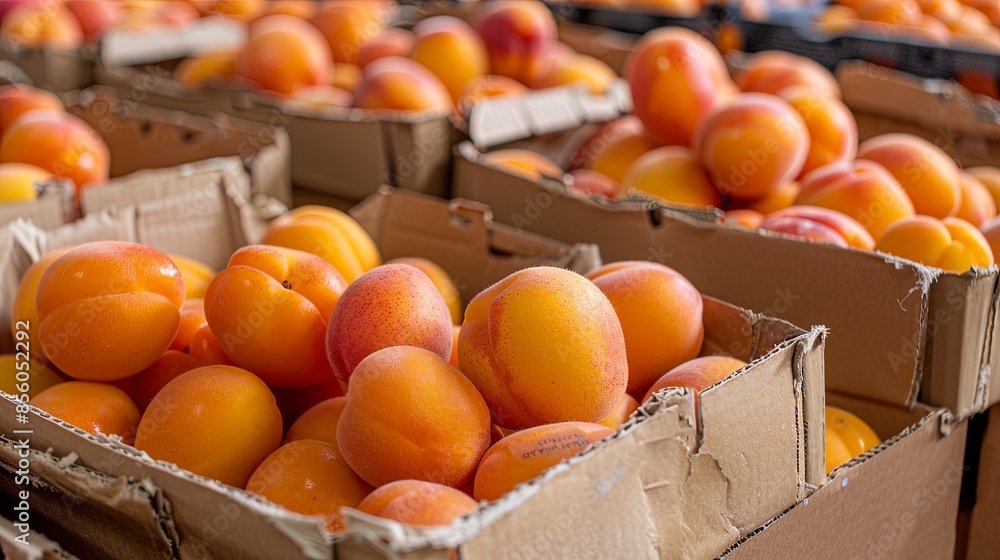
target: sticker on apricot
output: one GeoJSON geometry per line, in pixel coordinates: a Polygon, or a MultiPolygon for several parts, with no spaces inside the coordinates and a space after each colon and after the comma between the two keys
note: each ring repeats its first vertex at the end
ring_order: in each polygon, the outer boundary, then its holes
{"type": "Polygon", "coordinates": [[[582,434],[572,433],[545,437],[535,440],[528,440],[512,442],[509,448],[512,454],[526,460],[545,456],[554,453],[562,456],[566,455],[566,451],[580,452],[591,445],[591,441],[582,434]]]}

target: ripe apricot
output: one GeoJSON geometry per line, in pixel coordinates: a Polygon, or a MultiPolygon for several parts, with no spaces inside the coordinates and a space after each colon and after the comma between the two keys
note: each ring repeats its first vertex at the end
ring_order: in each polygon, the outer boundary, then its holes
{"type": "Polygon", "coordinates": [[[603,125],[577,148],[572,159],[570,169],[587,168],[602,173],[618,183],[622,182],[627,171],[638,158],[656,148],[657,144],[648,136],[642,122],[633,115],[627,115],[603,125]]]}
{"type": "Polygon", "coordinates": [[[832,231],[843,245],[864,250],[874,250],[875,241],[867,230],[857,221],[842,213],[824,208],[808,206],[792,206],[770,214],[760,226],[761,228],[809,238],[811,236],[796,233],[795,227],[807,228],[802,233],[822,231],[826,228],[832,231]],[[793,229],[784,229],[779,223],[791,224],[793,229]],[[808,225],[802,222],[811,222],[808,225]]]}
{"type": "Polygon", "coordinates": [[[363,359],[378,350],[395,346],[413,346],[426,349],[446,360],[451,352],[452,330],[451,314],[443,297],[428,276],[415,267],[405,264],[386,264],[367,272],[348,287],[330,318],[326,339],[326,347],[333,370],[341,381],[349,383],[354,370],[363,359]]]}
{"type": "Polygon", "coordinates": [[[488,74],[470,80],[463,89],[462,93],[456,103],[456,107],[461,115],[467,114],[472,107],[484,99],[494,97],[517,96],[527,91],[526,87],[513,79],[498,75],[488,74]]]}
{"type": "Polygon", "coordinates": [[[989,220],[980,226],[980,231],[983,235],[991,249],[994,256],[1000,254],[1000,217],[989,220]]]}
{"type": "Polygon", "coordinates": [[[761,213],[757,211],[748,209],[734,209],[725,211],[725,218],[724,223],[728,224],[731,223],[748,230],[755,230],[763,223],[765,216],[761,213]]]}
{"type": "Polygon", "coordinates": [[[731,98],[734,89],[720,54],[710,42],[693,31],[674,27],[655,30],[643,36],[628,59],[625,75],[630,85],[635,114],[645,126],[650,136],[665,145],[691,146],[696,128],[708,116],[731,98]]]}
{"type": "Polygon", "coordinates": [[[355,92],[355,107],[372,110],[413,111],[452,111],[453,103],[446,87],[437,76],[420,64],[412,60],[396,57],[386,57],[375,61],[366,66],[363,72],[361,81],[355,92]]]}
{"type": "Polygon", "coordinates": [[[357,64],[360,50],[369,41],[381,32],[382,25],[376,12],[355,2],[331,2],[323,5],[311,21],[325,39],[334,62],[357,64]]]}
{"type": "Polygon", "coordinates": [[[287,97],[286,102],[291,106],[301,107],[310,110],[321,110],[330,107],[353,107],[353,95],[348,91],[339,87],[327,85],[321,85],[298,89],[287,97]]]}
{"type": "Polygon", "coordinates": [[[135,405],[126,394],[114,386],[102,383],[79,381],[71,381],[54,385],[43,391],[31,400],[31,404],[53,416],[92,434],[101,434],[120,437],[123,443],[130,445],[134,442],[136,431],[140,421],[140,415],[135,405]]]}
{"type": "Polygon", "coordinates": [[[812,171],[834,162],[853,160],[857,150],[858,132],[855,120],[849,109],[838,99],[820,94],[816,89],[805,86],[795,86],[781,91],[780,96],[792,106],[803,119],[809,134],[810,141],[808,155],[798,176],[799,180],[812,171]]]}
{"type": "Polygon", "coordinates": [[[2,354],[0,358],[0,390],[8,394],[18,396],[22,394],[27,394],[29,399],[33,399],[41,392],[53,386],[67,381],[56,372],[42,362],[33,358],[26,361],[18,359],[17,354],[2,354]]]}
{"type": "Polygon", "coordinates": [[[539,89],[576,85],[584,85],[593,95],[600,95],[604,94],[617,77],[614,70],[602,61],[590,56],[577,54],[573,56],[547,73],[532,85],[539,89]]]}
{"type": "Polygon", "coordinates": [[[912,202],[916,213],[937,218],[952,216],[959,210],[961,199],[961,183],[958,169],[953,159],[935,145],[923,139],[907,134],[892,133],[874,137],[860,144],[857,155],[858,159],[873,161],[885,167],[897,180],[912,202]]]}
{"type": "Polygon", "coordinates": [[[795,200],[796,205],[817,206],[837,211],[856,219],[877,240],[891,224],[901,219],[912,217],[915,213],[912,202],[893,175],[878,163],[864,160],[858,160],[851,162],[838,162],[822,167],[803,178],[802,188],[795,200]]]}
{"type": "Polygon", "coordinates": [[[323,346],[328,320],[348,284],[332,265],[312,254],[275,246],[257,245],[242,248],[231,256],[228,268],[219,273],[208,287],[205,298],[205,310],[209,325],[227,353],[236,364],[253,372],[270,385],[281,387],[302,387],[319,383],[333,376],[323,346]]]}
{"type": "Polygon", "coordinates": [[[460,19],[449,16],[437,16],[420,21],[413,29],[415,41],[409,57],[427,68],[438,77],[449,93],[454,102],[458,101],[465,87],[471,80],[489,73],[489,62],[484,44],[472,27],[460,19]]]}
{"type": "Polygon", "coordinates": [[[346,529],[340,511],[341,507],[356,507],[374,489],[354,473],[344,460],[338,448],[328,443],[307,439],[287,443],[268,456],[253,473],[246,485],[246,491],[260,496],[291,511],[305,515],[321,516],[324,521],[324,528],[331,533],[343,533],[346,529]]]}
{"type": "Polygon", "coordinates": [[[614,433],[610,428],[598,424],[583,422],[564,422],[528,428],[506,437],[491,447],[483,457],[475,476],[474,497],[478,500],[492,501],[498,499],[521,483],[532,480],[549,468],[586,450],[594,443],[614,433]]]}
{"type": "Polygon", "coordinates": [[[756,93],[747,93],[742,95],[701,122],[695,136],[695,149],[716,186],[724,195],[737,200],[760,200],[799,175],[808,155],[810,143],[808,129],[796,110],[786,102],[773,96],[756,93]]]}
{"type": "Polygon", "coordinates": [[[743,92],[767,93],[775,95],[791,86],[805,86],[822,96],[841,98],[840,87],[833,75],[825,68],[811,59],[782,51],[765,51],[752,56],[744,68],[736,75],[736,83],[743,92]]]}
{"type": "Polygon", "coordinates": [[[980,181],[990,194],[993,199],[995,207],[1000,209],[1000,169],[993,167],[984,166],[980,167],[966,168],[964,171],[980,181]]]}
{"type": "Polygon", "coordinates": [[[314,405],[299,416],[288,430],[285,436],[285,442],[288,443],[299,440],[315,440],[324,442],[338,447],[337,428],[347,400],[345,396],[339,396],[321,401],[314,405]]]}
{"type": "Polygon", "coordinates": [[[92,42],[99,40],[106,30],[114,25],[120,17],[121,7],[112,0],[65,0],[64,7],[73,14],[81,29],[85,41],[92,42]]]}
{"type": "Polygon", "coordinates": [[[67,113],[48,110],[34,110],[23,114],[4,130],[0,146],[0,163],[23,163],[37,166],[59,177],[70,179],[76,185],[78,200],[80,188],[103,183],[108,179],[110,157],[108,148],[101,137],[82,120],[67,113]]]}
{"type": "Polygon", "coordinates": [[[151,364],[166,350],[177,333],[181,306],[184,300],[184,289],[179,270],[165,254],[146,246],[118,241],[99,241],[78,246],[57,257],[42,275],[37,288],[36,306],[40,321],[37,334],[46,356],[63,372],[77,379],[93,381],[113,381],[135,374],[151,364]]]}
{"type": "Polygon", "coordinates": [[[77,20],[65,6],[57,2],[31,2],[18,5],[5,14],[0,24],[0,36],[21,48],[70,50],[83,46],[84,42],[83,32],[77,20]]]}
{"type": "Polygon", "coordinates": [[[478,387],[490,408],[494,423],[506,428],[520,428],[573,420],[597,422],[606,417],[620,400],[628,379],[628,365],[625,339],[615,309],[598,287],[585,278],[571,271],[548,267],[533,267],[516,272],[477,295],[468,306],[459,339],[459,361],[462,372],[478,387]]]}
{"type": "Polygon", "coordinates": [[[179,350],[167,350],[148,367],[135,375],[116,381],[115,385],[128,395],[141,413],[145,411],[156,394],[170,382],[188,371],[207,365],[200,362],[197,358],[179,350]]]}
{"type": "Polygon", "coordinates": [[[11,307],[11,332],[16,333],[24,329],[28,334],[27,341],[39,341],[31,350],[32,356],[37,359],[47,360],[43,347],[37,334],[40,321],[36,305],[38,286],[43,274],[56,259],[69,249],[63,248],[48,252],[27,268],[21,277],[11,307]],[[25,321],[27,329],[19,328],[18,322],[25,321]]]}
{"type": "Polygon", "coordinates": [[[678,17],[696,17],[701,10],[701,3],[697,0],[632,0],[628,3],[630,7],[646,9],[660,13],[678,17]]]}
{"type": "Polygon", "coordinates": [[[281,14],[294,16],[306,20],[308,20],[315,16],[319,8],[318,3],[311,0],[270,0],[265,8],[263,15],[270,15],[281,14]]]}
{"type": "Polygon", "coordinates": [[[856,415],[847,411],[831,406],[826,406],[825,413],[826,464],[828,474],[833,470],[852,459],[881,444],[881,440],[871,427],[856,415]]]}
{"type": "Polygon", "coordinates": [[[638,409],[639,405],[637,400],[627,393],[625,393],[620,401],[608,416],[598,423],[602,425],[616,431],[629,420],[632,414],[638,409]]]}
{"type": "Polygon", "coordinates": [[[693,359],[678,366],[664,374],[649,389],[642,400],[642,404],[647,402],[653,394],[665,388],[672,387],[688,388],[694,391],[696,397],[702,391],[715,384],[746,365],[743,361],[731,357],[721,356],[707,356],[693,359]]]}
{"type": "Polygon", "coordinates": [[[448,307],[454,324],[461,324],[462,304],[460,295],[450,275],[441,267],[427,259],[416,257],[405,257],[390,260],[387,264],[405,264],[415,267],[427,276],[441,295],[448,307]]]}
{"type": "Polygon", "coordinates": [[[320,257],[335,267],[349,284],[365,272],[381,264],[381,258],[374,242],[365,230],[353,218],[336,209],[317,206],[301,206],[272,221],[260,243],[305,251],[320,257]]]}
{"type": "Polygon", "coordinates": [[[289,94],[300,88],[328,83],[331,58],[322,36],[315,28],[299,18],[286,15],[273,15],[262,18],[251,25],[248,42],[238,56],[236,61],[237,73],[266,89],[283,94],[289,94]]]}
{"type": "Polygon", "coordinates": [[[295,388],[287,388],[271,387],[281,413],[286,432],[305,412],[320,403],[333,398],[345,396],[345,385],[334,377],[323,382],[310,386],[295,388]]]}
{"type": "Polygon", "coordinates": [[[829,5],[822,12],[815,16],[813,24],[816,29],[825,34],[832,35],[838,35],[851,31],[856,28],[858,16],[857,11],[851,7],[842,5],[829,5]]]}
{"type": "Polygon", "coordinates": [[[239,52],[235,50],[223,50],[200,54],[184,59],[179,63],[174,71],[174,79],[189,87],[200,87],[206,82],[213,79],[227,79],[237,74],[239,52]]]}
{"type": "Polygon", "coordinates": [[[609,200],[615,200],[625,195],[623,187],[610,178],[596,171],[589,169],[574,169],[568,173],[574,179],[567,185],[568,191],[584,196],[597,196],[609,200]]]}
{"type": "Polygon", "coordinates": [[[629,190],[634,189],[667,203],[701,208],[722,206],[722,197],[694,152],[687,148],[679,146],[670,146],[655,149],[639,157],[629,168],[622,180],[622,188],[629,190]]]}
{"type": "Polygon", "coordinates": [[[480,7],[474,17],[474,27],[481,37],[488,53],[492,73],[515,79],[523,83],[529,82],[531,61],[540,56],[548,45],[556,40],[557,33],[556,24],[552,14],[546,6],[536,0],[505,0],[491,2],[480,7]]]}
{"type": "Polygon", "coordinates": [[[346,461],[364,479],[377,487],[397,480],[416,479],[460,488],[470,480],[490,440],[490,420],[488,407],[473,384],[458,370],[430,351],[410,346],[397,346],[380,350],[365,358],[355,369],[338,426],[337,439],[346,461]]]}
{"type": "Polygon", "coordinates": [[[961,199],[960,205],[955,217],[965,220],[978,228],[984,223],[997,215],[997,208],[990,192],[984,184],[974,176],[964,171],[960,171],[961,199]]]}
{"type": "Polygon", "coordinates": [[[54,179],[51,173],[32,165],[17,163],[1,163],[0,168],[0,203],[37,199],[39,186],[44,183],[54,179]]]}
{"type": "Polygon", "coordinates": [[[251,21],[263,14],[267,6],[266,0],[218,0],[212,7],[210,11],[223,15],[234,18],[241,21],[251,21]]]}
{"type": "Polygon", "coordinates": [[[372,62],[381,58],[390,57],[405,57],[409,55],[415,43],[415,38],[412,32],[399,28],[392,27],[382,29],[378,34],[359,49],[356,64],[362,69],[372,62]]]}
{"type": "Polygon", "coordinates": [[[449,525],[454,519],[478,509],[478,503],[461,491],[443,485],[417,480],[400,480],[381,486],[366,497],[357,507],[358,511],[409,525],[428,526],[449,525]]]}
{"type": "Polygon", "coordinates": [[[563,171],[557,164],[541,154],[526,149],[513,148],[492,151],[482,155],[478,160],[483,164],[501,169],[510,173],[534,180],[540,180],[543,176],[554,177],[559,177],[563,176],[563,171]]]}
{"type": "Polygon", "coordinates": [[[696,357],[701,346],[704,334],[702,297],[696,288],[681,274],[666,266],[650,262],[625,261],[606,265],[588,273],[587,277],[605,294],[613,306],[623,331],[628,361],[628,381],[626,391],[634,396],[641,396],[663,374],[681,364],[696,357]]]}
{"type": "Polygon", "coordinates": [[[919,215],[896,222],[890,226],[878,240],[876,250],[928,265],[959,273],[963,273],[973,266],[988,267],[994,263],[993,254],[987,241],[977,229],[966,221],[956,218],[947,218],[940,220],[927,216],[919,215]]]}
{"type": "Polygon", "coordinates": [[[168,255],[180,271],[185,286],[186,294],[186,298],[203,298],[209,284],[216,274],[214,270],[207,265],[199,261],[190,258],[172,254],[168,255]]]}
{"type": "Polygon", "coordinates": [[[16,119],[29,111],[43,109],[58,112],[64,111],[63,103],[55,94],[26,85],[12,84],[0,87],[0,135],[9,128],[16,119]]]}
{"type": "Polygon", "coordinates": [[[735,201],[728,206],[732,209],[743,209],[752,210],[762,214],[768,214],[793,205],[795,200],[801,191],[801,184],[795,180],[784,184],[771,191],[766,197],[756,201],[735,201]]]}
{"type": "Polygon", "coordinates": [[[245,370],[230,366],[205,366],[183,374],[169,383],[154,397],[139,423],[134,445],[154,459],[173,463],[192,472],[242,489],[257,466],[280,445],[282,434],[282,420],[273,396],[262,380],[245,370]]]}
{"type": "Polygon", "coordinates": [[[204,300],[200,298],[194,298],[190,299],[186,299],[180,309],[180,321],[178,331],[169,347],[170,350],[185,351],[189,348],[192,339],[195,334],[208,324],[205,314],[204,304],[204,300]]]}
{"type": "Polygon", "coordinates": [[[461,325],[454,325],[453,329],[452,350],[449,358],[448,359],[449,364],[457,368],[459,367],[458,358],[458,343],[461,330],[461,325]]]}

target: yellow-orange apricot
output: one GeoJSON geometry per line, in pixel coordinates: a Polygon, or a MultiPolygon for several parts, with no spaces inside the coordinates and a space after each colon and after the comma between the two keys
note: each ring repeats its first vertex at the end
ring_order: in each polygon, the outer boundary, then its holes
{"type": "Polygon", "coordinates": [[[997,215],[997,208],[990,192],[984,184],[974,176],[964,171],[960,171],[961,191],[961,200],[959,209],[955,216],[968,222],[977,227],[997,215]]]}
{"type": "Polygon", "coordinates": [[[916,213],[937,218],[952,216],[958,211],[961,200],[961,183],[958,169],[953,159],[935,145],[921,138],[906,134],[892,133],[874,137],[860,144],[857,155],[858,159],[873,161],[885,167],[897,180],[912,202],[916,213]]]}
{"type": "MultiPolygon", "coordinates": [[[[792,206],[770,214],[760,228],[796,235],[796,227],[812,228],[817,225],[822,227],[810,231],[822,230],[823,226],[832,230],[844,245],[864,250],[873,250],[875,242],[871,235],[862,225],[852,218],[842,213],[825,208],[808,206],[792,206]],[[792,229],[783,229],[779,224],[778,220],[788,220],[783,222],[790,225],[792,229]],[[812,222],[809,225],[802,222],[812,222]]],[[[811,237],[808,235],[799,235],[803,237],[811,237]]]]}
{"type": "Polygon", "coordinates": [[[453,103],[447,89],[440,79],[429,70],[413,60],[397,57],[386,57],[377,60],[366,66],[363,72],[361,81],[355,92],[354,106],[359,108],[374,110],[409,111],[452,111],[453,103]]]}
{"type": "Polygon", "coordinates": [[[268,15],[281,14],[294,16],[306,20],[308,20],[315,16],[319,8],[319,4],[311,0],[270,0],[265,8],[263,15],[268,15]]]}
{"type": "Polygon", "coordinates": [[[746,365],[743,361],[724,356],[711,356],[693,359],[680,365],[666,373],[651,386],[642,400],[643,403],[647,402],[653,394],[665,388],[672,387],[688,388],[694,391],[696,396],[702,391],[725,378],[746,365]]]}
{"type": "Polygon", "coordinates": [[[726,211],[725,216],[725,223],[732,223],[749,230],[755,230],[763,223],[765,216],[761,213],[754,210],[746,209],[734,209],[726,211]]]}
{"type": "Polygon", "coordinates": [[[38,341],[31,350],[31,357],[47,361],[38,333],[38,328],[41,321],[36,306],[38,286],[43,274],[56,259],[69,249],[63,248],[48,252],[25,271],[20,280],[11,307],[11,333],[22,331],[27,331],[27,341],[38,341]],[[24,322],[22,326],[17,323],[24,322]]]}
{"type": "Polygon", "coordinates": [[[819,14],[815,18],[813,22],[814,27],[823,33],[831,35],[838,35],[853,30],[856,26],[856,21],[858,17],[857,11],[850,7],[842,5],[829,5],[819,14]]]}
{"type": "Polygon", "coordinates": [[[633,115],[628,115],[605,124],[592,135],[581,143],[575,152],[570,165],[570,169],[587,168],[599,172],[619,183],[623,181],[626,172],[639,157],[657,148],[657,144],[648,136],[642,122],[633,115]]]}
{"type": "Polygon", "coordinates": [[[980,226],[980,231],[983,235],[991,249],[994,256],[1000,254],[1000,217],[996,217],[986,222],[980,226]]]}
{"type": "Polygon", "coordinates": [[[117,2],[110,0],[66,0],[64,5],[67,10],[72,13],[80,26],[84,39],[88,42],[95,42],[100,39],[104,32],[115,24],[120,17],[121,9],[117,2]]]}
{"type": "Polygon", "coordinates": [[[383,29],[372,39],[359,49],[356,64],[362,69],[375,60],[387,57],[405,57],[409,55],[415,42],[415,36],[409,31],[395,27],[383,29]]]}
{"type": "Polygon", "coordinates": [[[209,364],[205,364],[190,354],[177,350],[168,350],[148,367],[134,375],[117,381],[113,384],[126,393],[132,400],[141,413],[148,409],[149,404],[159,391],[169,383],[184,373],[209,364]]]}
{"type": "Polygon", "coordinates": [[[869,450],[880,445],[881,440],[871,427],[860,418],[852,413],[832,406],[827,406],[825,412],[826,467],[827,473],[869,450]]]}
{"type": "Polygon", "coordinates": [[[763,199],[748,202],[744,201],[734,201],[727,207],[734,210],[741,209],[752,210],[761,214],[768,214],[793,205],[795,200],[801,191],[801,183],[795,181],[784,184],[775,189],[763,199]]]}
{"type": "Polygon", "coordinates": [[[344,395],[324,400],[314,405],[299,416],[288,430],[285,436],[285,442],[288,443],[299,440],[315,440],[324,442],[338,447],[337,428],[347,400],[344,395]]]}
{"type": "Polygon", "coordinates": [[[43,391],[66,380],[44,363],[33,358],[26,360],[14,354],[2,354],[0,358],[0,391],[20,397],[23,393],[28,395],[29,400],[34,398],[43,391]]]}
{"type": "Polygon", "coordinates": [[[502,169],[510,173],[534,180],[540,180],[542,176],[559,177],[563,176],[563,170],[554,162],[539,153],[524,149],[512,148],[492,151],[482,155],[479,159],[482,164],[502,169]]]}
{"type": "Polygon", "coordinates": [[[980,181],[990,194],[994,201],[994,206],[1000,209],[1000,169],[993,167],[983,166],[964,169],[964,171],[980,181]]]}
{"type": "Polygon", "coordinates": [[[795,86],[805,86],[825,96],[839,98],[841,94],[839,85],[833,75],[818,63],[808,58],[781,51],[765,51],[752,56],[745,67],[737,74],[736,83],[742,91],[765,93],[777,95],[784,89],[795,86]]]}
{"type": "Polygon", "coordinates": [[[472,27],[460,19],[449,16],[437,16],[420,21],[414,28],[415,42],[408,57],[426,67],[439,78],[448,91],[453,101],[457,102],[461,96],[465,87],[471,80],[489,73],[489,62],[484,44],[472,27]]]}
{"type": "Polygon", "coordinates": [[[377,13],[355,2],[330,2],[323,5],[311,21],[325,39],[334,61],[357,64],[360,50],[369,41],[381,32],[382,24],[377,13]]]}
{"type": "Polygon", "coordinates": [[[278,405],[286,432],[307,411],[320,403],[330,399],[344,396],[346,385],[335,377],[320,383],[304,387],[290,388],[270,387],[278,405]]]}
{"type": "Polygon", "coordinates": [[[102,383],[79,381],[71,381],[54,385],[43,391],[31,400],[31,404],[55,417],[90,433],[119,436],[125,444],[132,445],[140,419],[140,415],[135,405],[126,394],[114,386],[102,383]]]}
{"type": "Polygon", "coordinates": [[[251,21],[262,15],[266,9],[268,3],[264,0],[220,0],[212,6],[211,11],[217,13],[243,21],[251,21]]]}
{"type": "Polygon", "coordinates": [[[0,36],[21,48],[44,48],[64,50],[76,49],[84,45],[84,34],[76,18],[64,5],[58,2],[26,2],[15,7],[5,14],[0,24],[0,36]]]}
{"type": "Polygon", "coordinates": [[[237,57],[236,66],[238,74],[258,84],[265,89],[287,95],[300,88],[329,83],[330,55],[321,34],[306,22],[293,16],[283,15],[271,15],[263,18],[252,24],[247,44],[237,57]]]}
{"type": "Polygon", "coordinates": [[[370,494],[357,507],[358,511],[409,525],[428,526],[449,525],[454,519],[478,509],[478,503],[461,491],[444,485],[417,480],[400,480],[381,486],[370,494]]]}
{"type": "Polygon", "coordinates": [[[360,67],[349,63],[341,63],[333,65],[330,75],[330,85],[348,92],[353,92],[361,82],[362,76],[362,71],[360,67]]]}
{"type": "Polygon", "coordinates": [[[540,89],[574,85],[584,85],[592,94],[599,95],[604,94],[617,77],[612,68],[603,62],[593,57],[584,55],[574,55],[564,63],[553,69],[535,82],[533,86],[540,89]]]}
{"type": "Polygon", "coordinates": [[[464,116],[470,111],[472,107],[484,99],[495,97],[503,97],[519,95],[527,91],[526,87],[513,79],[498,75],[488,74],[469,80],[456,103],[459,113],[464,116]]]}
{"type": "Polygon", "coordinates": [[[627,191],[634,189],[667,203],[701,208],[722,206],[722,198],[694,152],[687,148],[679,146],[670,146],[655,149],[641,156],[630,166],[622,180],[621,187],[627,191]]]}
{"type": "Polygon", "coordinates": [[[492,73],[512,78],[525,83],[529,81],[532,60],[540,56],[549,44],[555,40],[557,33],[555,21],[547,6],[536,0],[504,0],[483,4],[474,17],[474,27],[481,37],[488,53],[492,73]]]}
{"type": "Polygon", "coordinates": [[[920,23],[923,13],[918,3],[913,0],[897,0],[890,2],[867,2],[858,11],[858,16],[864,20],[895,25],[909,25],[914,26],[920,23]]]}
{"type": "Polygon", "coordinates": [[[624,188],[612,179],[596,171],[589,169],[574,169],[568,173],[574,179],[567,186],[569,191],[584,196],[596,196],[610,200],[615,200],[625,195],[624,188]]]}
{"type": "Polygon", "coordinates": [[[65,110],[62,101],[53,93],[26,85],[12,84],[0,87],[0,135],[9,128],[16,119],[29,111],[42,109],[58,112],[65,110]]]}
{"type": "Polygon", "coordinates": [[[889,227],[877,241],[876,250],[949,271],[964,273],[971,267],[988,267],[994,263],[994,257],[988,242],[980,231],[966,221],[954,217],[941,220],[926,216],[920,215],[901,220],[889,227]]]}
{"type": "Polygon", "coordinates": [[[323,85],[298,89],[287,97],[287,101],[289,105],[315,110],[320,110],[331,107],[349,107],[353,106],[353,95],[348,91],[338,87],[323,85]]]}
{"type": "Polygon", "coordinates": [[[820,94],[816,89],[805,86],[795,86],[781,91],[780,96],[794,108],[802,118],[808,131],[810,140],[808,154],[798,177],[802,179],[809,173],[821,167],[837,161],[853,160],[857,152],[858,132],[856,122],[850,110],[838,99],[820,94]]]}
{"type": "Polygon", "coordinates": [[[194,259],[172,254],[168,255],[180,271],[184,282],[187,298],[203,298],[208,285],[215,275],[215,271],[203,263],[194,259]]]}
{"type": "Polygon", "coordinates": [[[174,71],[174,78],[181,83],[190,87],[199,87],[211,79],[224,79],[234,76],[237,72],[237,64],[238,50],[223,50],[196,55],[185,59],[180,62],[174,71]]]}
{"type": "Polygon", "coordinates": [[[462,305],[460,295],[450,275],[442,267],[427,259],[416,257],[405,257],[391,260],[387,263],[405,264],[415,267],[428,277],[442,296],[449,309],[454,324],[461,324],[462,305]]]}
{"type": "Polygon", "coordinates": [[[632,413],[638,409],[639,405],[638,401],[626,392],[613,410],[607,417],[598,423],[613,430],[617,430],[630,419],[632,413]]]}

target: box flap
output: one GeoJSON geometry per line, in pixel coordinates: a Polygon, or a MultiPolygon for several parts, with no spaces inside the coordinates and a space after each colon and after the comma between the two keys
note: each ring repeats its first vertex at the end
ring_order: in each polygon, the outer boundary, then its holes
{"type": "Polygon", "coordinates": [[[28,219],[45,229],[54,229],[76,218],[77,214],[75,197],[76,187],[68,180],[61,180],[56,179],[43,183],[37,184],[38,196],[34,201],[6,202],[0,205],[0,225],[8,223],[20,218],[28,219]]]}
{"type": "Polygon", "coordinates": [[[979,445],[978,472],[975,481],[975,503],[970,516],[966,560],[988,560],[994,558],[1000,545],[1000,534],[997,530],[996,521],[1000,515],[1000,408],[989,409],[987,423],[980,442],[970,438],[969,445],[979,445]]]}
{"type": "Polygon", "coordinates": [[[143,29],[139,30],[110,28],[101,38],[99,54],[102,63],[109,66],[129,66],[178,59],[213,51],[239,48],[246,43],[248,30],[246,24],[227,17],[217,16],[198,19],[181,27],[166,27],[159,29],[143,29]]]}
{"type": "Polygon", "coordinates": [[[59,544],[36,531],[29,529],[26,537],[22,537],[23,533],[15,527],[13,522],[5,518],[0,518],[0,551],[8,560],[77,560],[77,557],[64,550],[59,544]]]}
{"type": "Polygon", "coordinates": [[[12,61],[16,65],[21,68],[31,81],[22,83],[30,83],[38,87],[60,92],[74,90],[92,85],[94,78],[94,70],[96,55],[91,47],[68,50],[36,49],[23,48],[8,40],[0,38],[0,59],[12,61]]]}

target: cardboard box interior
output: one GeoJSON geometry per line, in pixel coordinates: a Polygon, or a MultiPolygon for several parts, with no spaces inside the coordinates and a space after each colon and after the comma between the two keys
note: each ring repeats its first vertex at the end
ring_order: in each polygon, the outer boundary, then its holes
{"type": "Polygon", "coordinates": [[[24,527],[16,527],[15,522],[3,516],[0,520],[0,551],[8,560],[77,560],[77,557],[67,552],[57,543],[41,534],[31,530],[30,527],[23,531],[24,527]]]}
{"type": "Polygon", "coordinates": [[[995,557],[1000,541],[996,528],[997,521],[1000,517],[1000,407],[995,406],[982,415],[972,418],[970,424],[966,464],[968,471],[964,480],[963,497],[965,501],[963,511],[958,523],[959,541],[956,558],[960,560],[985,560],[995,557]]]}
{"type": "Polygon", "coordinates": [[[10,62],[21,68],[32,85],[59,92],[64,92],[86,87],[94,83],[94,69],[97,57],[95,48],[91,46],[70,50],[35,49],[23,48],[6,39],[0,39],[0,60],[10,62]]]}

